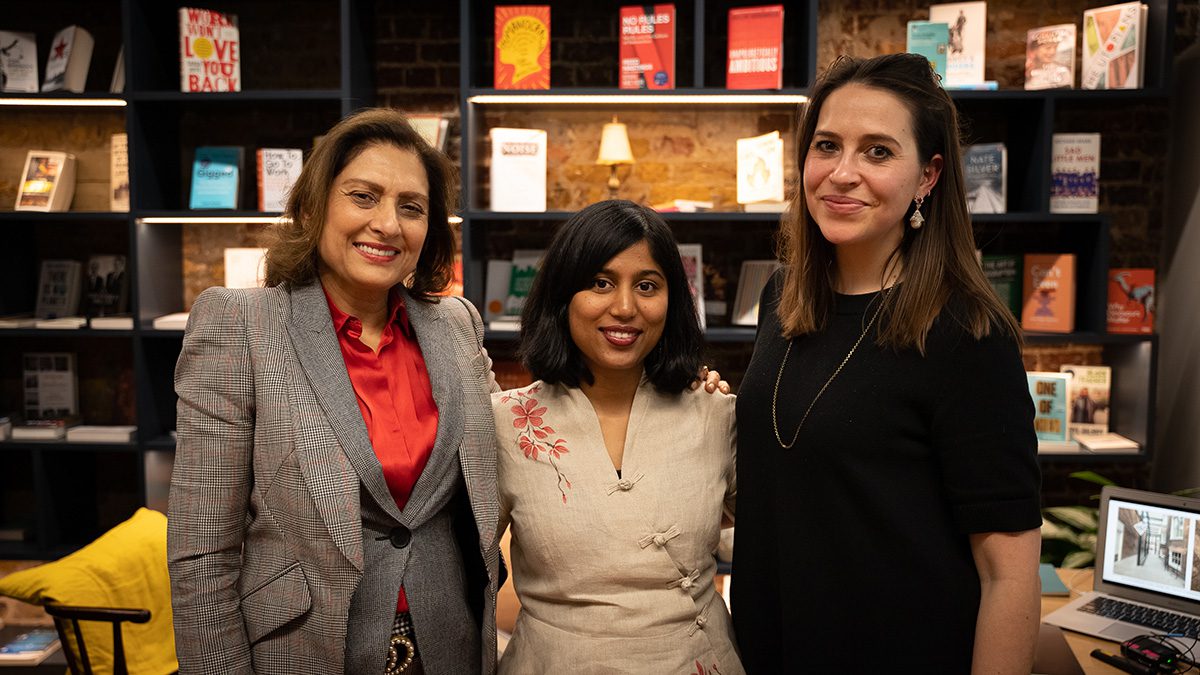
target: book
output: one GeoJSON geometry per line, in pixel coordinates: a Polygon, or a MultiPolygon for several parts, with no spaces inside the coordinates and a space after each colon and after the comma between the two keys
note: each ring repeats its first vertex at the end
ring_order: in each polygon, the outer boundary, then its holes
{"type": "Polygon", "coordinates": [[[239,204],[243,152],[241,147],[213,146],[213,147],[196,147],[193,165],[189,205],[190,209],[237,209],[239,204]]]}
{"type": "Polygon", "coordinates": [[[502,319],[505,315],[505,305],[510,289],[513,264],[511,260],[488,260],[486,268],[485,289],[485,297],[483,318],[486,323],[502,319]]]}
{"type": "Polygon", "coordinates": [[[1019,255],[996,254],[982,256],[981,263],[985,276],[1002,302],[1013,312],[1014,316],[1021,316],[1023,300],[1022,271],[1023,267],[1023,258],[1019,255]]]}
{"type": "Polygon", "coordinates": [[[23,424],[13,426],[12,441],[47,441],[64,439],[69,428],[78,424],[79,420],[74,416],[60,418],[35,420],[28,420],[23,424]]]}
{"type": "Polygon", "coordinates": [[[1097,213],[1100,171],[1100,151],[1101,135],[1097,133],[1055,133],[1052,138],[1052,151],[1051,166],[1052,182],[1050,198],[1050,212],[1055,213],[1097,213]]]}
{"type": "Polygon", "coordinates": [[[1109,432],[1108,424],[1112,373],[1110,367],[1068,364],[1062,364],[1059,371],[1071,375],[1068,391],[1069,429],[1072,438],[1078,440],[1083,436],[1100,434],[1109,432]]]}
{"type": "Polygon", "coordinates": [[[236,15],[196,8],[184,7],[178,9],[180,45],[180,84],[182,92],[241,92],[240,51],[240,37],[236,15]]]}
{"type": "Polygon", "coordinates": [[[1032,371],[1027,373],[1029,390],[1035,409],[1034,428],[1039,441],[1065,443],[1070,441],[1068,417],[1068,390],[1071,376],[1065,373],[1043,372],[1032,371]]]}
{"type": "Polygon", "coordinates": [[[56,628],[34,628],[27,631],[22,632],[0,645],[0,664],[7,666],[31,666],[40,664],[61,648],[56,628]]]}
{"type": "Polygon", "coordinates": [[[1007,152],[1005,144],[1001,143],[974,144],[966,147],[963,154],[964,183],[967,195],[970,213],[1006,213],[1007,187],[1007,152]]]}
{"type": "Polygon", "coordinates": [[[51,42],[42,88],[42,92],[60,91],[64,90],[79,93],[85,91],[94,44],[93,38],[88,31],[73,24],[61,30],[56,34],[51,42]]]}
{"type": "Polygon", "coordinates": [[[76,358],[73,352],[28,352],[23,354],[24,416],[27,422],[39,420],[56,420],[78,415],[78,384],[76,374],[76,358]]]}
{"type": "Polygon", "coordinates": [[[1112,268],[1108,272],[1107,317],[1107,332],[1112,333],[1139,334],[1150,334],[1154,332],[1155,304],[1155,270],[1151,268],[1112,268]]]}
{"type": "Polygon", "coordinates": [[[550,5],[526,6],[511,6],[497,5],[494,9],[495,22],[494,59],[494,88],[499,89],[550,89],[550,40],[551,36],[550,5]]]}
{"type": "Polygon", "coordinates": [[[264,287],[266,278],[265,267],[267,248],[248,247],[244,248],[224,248],[224,288],[249,288],[264,287]]]}
{"type": "Polygon", "coordinates": [[[771,277],[781,266],[777,260],[743,260],[741,267],[731,321],[732,325],[757,326],[759,310],[759,304],[762,292],[771,277]]]}
{"type": "Polygon", "coordinates": [[[1070,591],[1057,574],[1053,565],[1049,563],[1039,563],[1039,575],[1041,582],[1041,595],[1046,596],[1068,596],[1070,591]]]}
{"type": "Polygon", "coordinates": [[[619,89],[675,89],[676,12],[674,4],[646,4],[620,7],[619,89]]]}
{"type": "Polygon", "coordinates": [[[87,273],[85,293],[87,304],[87,313],[89,317],[100,317],[128,313],[128,275],[126,271],[126,257],[122,255],[109,255],[100,254],[90,256],[87,263],[87,273]]]}
{"type": "Polygon", "coordinates": [[[1024,259],[1022,325],[1025,330],[1056,333],[1070,333],[1074,327],[1075,287],[1075,254],[1026,254],[1024,259]]]}
{"type": "Polygon", "coordinates": [[[0,91],[11,93],[35,93],[39,91],[38,81],[36,39],[34,34],[18,32],[0,31],[0,91]]]}
{"type": "Polygon", "coordinates": [[[1140,445],[1135,441],[1119,434],[1110,432],[1100,434],[1081,436],[1078,440],[1081,447],[1086,450],[1093,453],[1115,453],[1136,452],[1140,451],[1140,445]]]}
{"type": "Polygon", "coordinates": [[[92,317],[89,321],[89,328],[97,330],[132,330],[134,327],[133,317],[128,315],[120,316],[92,317]]]}
{"type": "Polygon", "coordinates": [[[110,143],[110,210],[116,212],[128,212],[130,208],[130,183],[128,153],[128,134],[120,133],[112,135],[110,143]]]}
{"type": "Polygon", "coordinates": [[[943,22],[917,21],[908,21],[907,26],[906,52],[924,56],[930,64],[931,68],[939,77],[939,82],[946,87],[947,63],[949,44],[949,25],[943,22]]]}
{"type": "Polygon", "coordinates": [[[688,279],[689,290],[692,297],[700,324],[702,329],[706,329],[707,325],[704,298],[704,282],[702,245],[698,243],[679,243],[678,246],[685,273],[688,279]]]}
{"type": "Polygon", "coordinates": [[[76,160],[75,155],[69,153],[43,150],[29,150],[27,154],[15,204],[15,210],[20,211],[61,212],[69,209],[75,190],[76,160]]]}
{"type": "Polygon", "coordinates": [[[49,319],[39,319],[35,321],[34,327],[40,329],[63,330],[74,330],[86,327],[88,321],[85,317],[79,316],[68,316],[49,319]]]}
{"type": "Polygon", "coordinates": [[[152,323],[153,328],[157,330],[185,330],[189,314],[188,312],[179,312],[160,316],[155,318],[152,323]]]}
{"type": "Polygon", "coordinates": [[[0,316],[0,329],[10,329],[31,328],[35,326],[37,319],[30,313],[21,313],[17,314],[0,316]]]}
{"type": "Polygon", "coordinates": [[[539,129],[498,128],[490,128],[491,154],[490,179],[491,210],[499,212],[541,212],[546,210],[547,142],[547,131],[539,129]]]}
{"type": "Polygon", "coordinates": [[[303,154],[301,149],[271,148],[259,148],[256,152],[256,169],[258,200],[258,210],[264,212],[281,212],[285,210],[287,197],[300,174],[303,162],[303,154]]]}
{"type": "Polygon", "coordinates": [[[519,322],[524,303],[531,289],[545,251],[540,249],[518,249],[514,251],[508,292],[504,307],[504,316],[500,319],[507,319],[519,322]]]}
{"type": "Polygon", "coordinates": [[[1136,89],[1142,87],[1145,61],[1144,50],[1148,6],[1137,1],[1084,10],[1082,30],[1081,83],[1082,89],[1136,89]]]}
{"type": "Polygon", "coordinates": [[[66,440],[70,443],[125,443],[133,441],[138,427],[130,425],[79,425],[66,430],[66,440]]]}
{"type": "Polygon", "coordinates": [[[125,74],[124,49],[123,45],[119,48],[109,89],[110,93],[122,93],[125,88],[125,74]]]}
{"type": "Polygon", "coordinates": [[[783,84],[783,47],[784,5],[775,5],[731,8],[728,15],[728,38],[726,88],[734,90],[757,89],[781,89],[783,84]]]}
{"type": "Polygon", "coordinates": [[[1029,90],[1037,90],[1059,88],[1073,88],[1075,80],[1076,26],[1072,24],[1060,24],[1031,29],[1027,32],[1024,89],[1029,90]]]}
{"type": "Polygon", "coordinates": [[[737,157],[737,201],[741,204],[765,201],[772,202],[782,202],[784,198],[784,142],[778,130],[760,136],[736,139],[737,157]]]}
{"type": "Polygon", "coordinates": [[[82,265],[78,260],[48,259],[41,262],[37,295],[34,314],[35,319],[49,319],[77,315],[82,289],[82,265]]]}
{"type": "Polygon", "coordinates": [[[675,199],[650,207],[661,213],[693,213],[711,211],[714,207],[714,202],[707,200],[675,199]]]}
{"type": "Polygon", "coordinates": [[[974,85],[985,81],[985,64],[987,17],[987,3],[982,1],[930,5],[929,21],[948,24],[949,39],[947,52],[946,86],[974,85]]]}
{"type": "Polygon", "coordinates": [[[445,116],[433,114],[424,114],[420,115],[409,115],[407,119],[412,126],[430,146],[441,151],[445,151],[449,121],[445,116]]]}

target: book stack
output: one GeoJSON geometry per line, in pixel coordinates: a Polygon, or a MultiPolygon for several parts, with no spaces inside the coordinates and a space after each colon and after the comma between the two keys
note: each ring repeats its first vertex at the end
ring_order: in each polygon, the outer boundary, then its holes
{"type": "Polygon", "coordinates": [[[133,441],[138,427],[129,425],[81,425],[69,428],[66,432],[66,440],[70,443],[127,443],[133,441]]]}

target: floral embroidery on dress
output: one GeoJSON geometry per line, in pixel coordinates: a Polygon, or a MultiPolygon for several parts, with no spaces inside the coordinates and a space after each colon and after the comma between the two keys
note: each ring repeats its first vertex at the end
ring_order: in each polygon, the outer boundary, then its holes
{"type": "Polygon", "coordinates": [[[517,432],[519,446],[526,458],[536,462],[544,458],[555,470],[558,478],[558,487],[563,503],[567,502],[567,489],[571,489],[571,484],[559,466],[563,454],[567,454],[568,450],[565,439],[560,438],[550,439],[556,432],[552,427],[543,423],[548,406],[540,406],[534,395],[540,391],[540,385],[524,390],[516,390],[501,397],[501,403],[516,402],[510,409],[514,416],[513,425],[517,432]]]}
{"type": "Polygon", "coordinates": [[[689,671],[689,675],[721,675],[721,672],[715,663],[711,665],[712,666],[707,668],[698,660],[695,661],[696,671],[689,671]]]}

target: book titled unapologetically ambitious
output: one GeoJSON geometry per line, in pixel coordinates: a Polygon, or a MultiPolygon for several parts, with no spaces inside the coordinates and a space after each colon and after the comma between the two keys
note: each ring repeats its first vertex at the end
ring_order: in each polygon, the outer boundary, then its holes
{"type": "Polygon", "coordinates": [[[495,13],[494,88],[499,89],[550,89],[550,42],[551,36],[550,5],[526,6],[497,5],[495,13]]]}
{"type": "Polygon", "coordinates": [[[675,89],[675,5],[634,5],[621,8],[621,89],[675,89]]]}
{"type": "Polygon", "coordinates": [[[775,5],[733,8],[728,11],[728,42],[726,88],[739,90],[754,89],[781,89],[783,74],[783,46],[784,5],[775,5]]]}
{"type": "Polygon", "coordinates": [[[236,15],[198,8],[183,7],[178,10],[180,45],[180,84],[182,92],[241,92],[241,56],[240,37],[236,15]]]}

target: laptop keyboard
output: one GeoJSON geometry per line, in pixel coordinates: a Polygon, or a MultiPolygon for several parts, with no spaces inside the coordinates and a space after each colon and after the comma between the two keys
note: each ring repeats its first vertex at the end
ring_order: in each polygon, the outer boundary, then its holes
{"type": "Polygon", "coordinates": [[[1144,626],[1161,632],[1194,637],[1200,636],[1200,619],[1176,613],[1124,602],[1106,597],[1098,597],[1078,608],[1079,610],[1112,619],[1144,626]]]}

